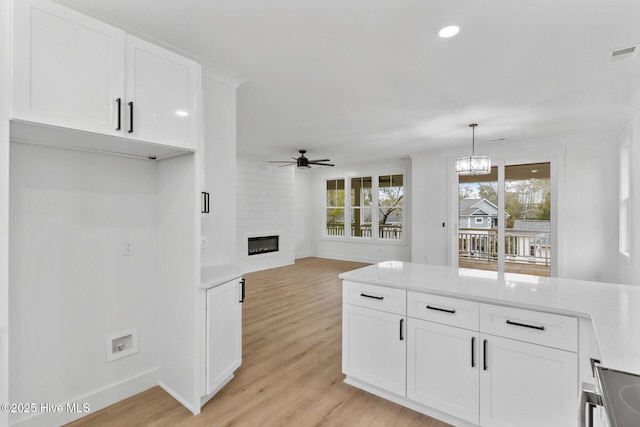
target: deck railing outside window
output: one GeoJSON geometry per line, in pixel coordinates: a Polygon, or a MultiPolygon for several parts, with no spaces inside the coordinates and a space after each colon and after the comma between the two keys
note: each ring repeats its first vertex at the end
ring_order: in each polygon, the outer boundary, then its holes
{"type": "MultiPolygon", "coordinates": [[[[383,225],[379,227],[378,238],[385,239],[393,239],[398,240],[402,238],[402,225],[383,225]]],[[[344,230],[345,232],[344,224],[327,224],[326,233],[327,236],[344,236],[344,230]]],[[[361,235],[357,237],[372,238],[372,231],[371,227],[361,226],[359,229],[361,235]]],[[[355,227],[351,227],[351,235],[355,237],[356,232],[355,227]]]]}
{"type": "MultiPolygon", "coordinates": [[[[505,257],[507,262],[528,263],[549,266],[551,257],[550,232],[507,229],[505,233],[505,257]]],[[[468,229],[460,228],[459,233],[459,258],[482,259],[496,262],[498,258],[498,237],[496,229],[486,230],[468,229]]]]}
{"type": "MultiPolygon", "coordinates": [[[[531,263],[550,266],[551,258],[551,232],[507,229],[505,233],[505,256],[507,262],[531,263]]],[[[469,228],[461,228],[458,234],[458,255],[462,258],[485,259],[489,261],[498,261],[498,233],[496,229],[486,230],[480,230],[469,228]]]]}

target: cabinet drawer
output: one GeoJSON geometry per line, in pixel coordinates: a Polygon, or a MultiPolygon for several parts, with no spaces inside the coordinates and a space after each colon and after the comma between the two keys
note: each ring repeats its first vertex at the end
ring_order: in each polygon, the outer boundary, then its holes
{"type": "Polygon", "coordinates": [[[383,311],[402,315],[406,315],[406,291],[404,290],[375,285],[366,284],[346,281],[343,281],[343,303],[375,309],[383,311]]]}
{"type": "Polygon", "coordinates": [[[577,326],[577,318],[566,316],[522,309],[484,304],[480,304],[480,329],[483,333],[495,335],[566,350],[576,352],[578,335],[577,326]]]}
{"type": "Polygon", "coordinates": [[[426,320],[467,329],[477,331],[479,330],[479,303],[471,301],[459,299],[426,294],[409,291],[407,295],[407,312],[409,317],[426,320]]]}

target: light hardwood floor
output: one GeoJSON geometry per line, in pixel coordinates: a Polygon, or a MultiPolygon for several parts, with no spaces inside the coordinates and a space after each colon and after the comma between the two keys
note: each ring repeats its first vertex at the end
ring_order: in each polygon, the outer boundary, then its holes
{"type": "Polygon", "coordinates": [[[200,415],[194,416],[157,386],[68,425],[73,427],[88,426],[268,426],[405,426],[446,427],[445,423],[387,401],[343,383],[344,376],[341,371],[341,282],[337,274],[366,265],[360,263],[312,258],[296,260],[294,265],[246,274],[247,297],[243,309],[243,362],[232,381],[203,407],[200,415]]]}

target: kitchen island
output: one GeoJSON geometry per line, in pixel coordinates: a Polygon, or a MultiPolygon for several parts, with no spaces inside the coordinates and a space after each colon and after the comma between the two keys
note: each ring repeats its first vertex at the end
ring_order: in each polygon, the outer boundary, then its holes
{"type": "Polygon", "coordinates": [[[578,425],[578,396],[582,383],[594,382],[589,359],[598,359],[609,368],[640,374],[640,287],[604,283],[513,274],[392,261],[388,261],[341,274],[343,282],[343,369],[348,383],[456,425],[506,425],[510,422],[520,425],[542,425],[536,416],[547,416],[546,425],[578,425]],[[522,389],[538,390],[539,404],[557,405],[556,410],[564,413],[555,418],[553,409],[537,407],[535,398],[519,411],[518,398],[529,399],[522,389]],[[367,352],[380,355],[380,365],[360,350],[368,345],[367,352]],[[378,338],[379,345],[366,338],[366,333],[378,338]],[[388,328],[389,343],[382,339],[388,328]],[[510,380],[528,383],[509,384],[510,380]]]}

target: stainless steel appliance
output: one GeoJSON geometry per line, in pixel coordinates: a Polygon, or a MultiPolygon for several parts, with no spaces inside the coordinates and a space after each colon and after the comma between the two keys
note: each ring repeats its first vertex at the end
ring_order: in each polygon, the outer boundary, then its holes
{"type": "Polygon", "coordinates": [[[598,405],[603,405],[610,427],[640,427],[640,375],[608,368],[595,364],[596,389],[583,388],[580,410],[581,427],[593,426],[593,409],[598,405]]]}

